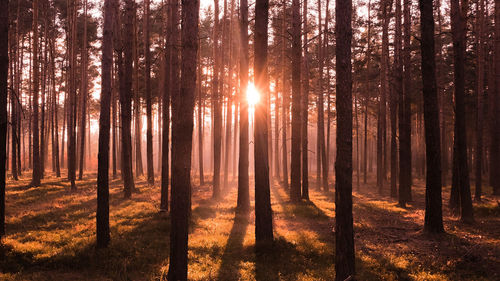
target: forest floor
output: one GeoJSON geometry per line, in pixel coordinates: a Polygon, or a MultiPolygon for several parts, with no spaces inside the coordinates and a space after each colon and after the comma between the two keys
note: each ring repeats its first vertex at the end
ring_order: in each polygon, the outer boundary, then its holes
{"type": "MultiPolygon", "coordinates": [[[[78,191],[70,193],[68,182],[49,175],[38,188],[27,188],[31,176],[25,171],[26,177],[16,182],[8,180],[6,200],[6,223],[7,233],[0,246],[0,280],[166,280],[169,252],[169,214],[159,213],[160,185],[148,186],[142,177],[136,182],[139,192],[133,194],[133,199],[123,199],[121,182],[116,180],[111,181],[110,194],[111,243],[108,249],[95,251],[96,174],[90,174],[78,183],[78,191]]],[[[271,189],[275,242],[265,251],[257,255],[254,250],[254,213],[235,217],[236,188],[227,190],[223,199],[217,201],[211,200],[211,186],[194,183],[192,220],[189,241],[189,280],[334,280],[334,193],[314,190],[315,183],[311,181],[310,201],[296,204],[290,202],[286,191],[275,182],[271,189]]],[[[405,209],[397,207],[397,201],[387,196],[378,195],[374,183],[362,184],[359,190],[354,188],[354,216],[357,280],[500,280],[500,198],[487,196],[481,204],[475,204],[475,225],[462,224],[457,217],[451,216],[447,206],[449,187],[444,189],[443,209],[446,234],[435,236],[426,235],[422,231],[424,215],[424,186],[422,181],[416,180],[413,189],[414,201],[405,209]]],[[[491,194],[491,189],[486,189],[485,194],[491,194]]]]}

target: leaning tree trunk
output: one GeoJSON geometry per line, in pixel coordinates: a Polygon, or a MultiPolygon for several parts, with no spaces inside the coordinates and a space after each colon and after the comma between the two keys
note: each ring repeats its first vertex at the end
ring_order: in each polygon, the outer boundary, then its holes
{"type": "Polygon", "coordinates": [[[181,82],[180,91],[178,95],[172,96],[172,125],[172,201],[170,243],[170,264],[167,277],[169,281],[183,280],[187,280],[188,254],[188,233],[190,208],[191,184],[190,180],[192,145],[193,123],[193,117],[196,82],[196,62],[198,47],[199,0],[182,1],[182,37],[181,82]]]}
{"type": "Polygon", "coordinates": [[[441,170],[440,136],[439,125],[439,111],[437,94],[434,34],[433,0],[420,0],[421,38],[421,55],[424,111],[426,154],[427,169],[426,182],[426,204],[424,226],[424,231],[430,233],[439,233],[444,232],[442,219],[441,170]]]}
{"type": "Polygon", "coordinates": [[[353,229],[352,198],[352,132],[353,126],[352,121],[353,117],[352,90],[351,42],[352,38],[352,29],[351,25],[352,11],[352,4],[351,0],[336,0],[336,20],[335,25],[336,47],[336,65],[337,83],[336,87],[337,93],[336,105],[337,115],[337,152],[335,166],[336,184],[335,201],[336,211],[335,234],[335,268],[337,281],[342,281],[354,276],[355,270],[354,236],[353,229]]]}

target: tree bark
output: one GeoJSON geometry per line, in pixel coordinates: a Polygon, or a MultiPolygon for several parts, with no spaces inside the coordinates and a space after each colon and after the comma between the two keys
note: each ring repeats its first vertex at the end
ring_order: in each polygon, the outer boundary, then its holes
{"type": "MultiPolygon", "coordinates": [[[[7,159],[6,155],[7,131],[8,119],[7,121],[8,85],[7,81],[8,77],[8,68],[9,62],[8,49],[9,39],[8,41],[9,23],[9,12],[8,1],[1,1],[0,4],[0,77],[0,240],[5,234],[5,189],[6,167],[6,163],[7,159]]],[[[37,13],[34,12],[33,17],[35,24],[37,17],[37,13]]],[[[34,0],[33,7],[37,8],[38,1],[34,0]]]]}
{"type": "MultiPolygon", "coordinates": [[[[272,212],[270,198],[269,167],[267,127],[269,115],[265,102],[261,102],[255,105],[254,134],[255,186],[255,226],[256,244],[267,242],[273,241],[273,229],[272,212]]],[[[268,35],[269,0],[256,0],[255,9],[254,57],[255,86],[261,95],[262,101],[267,99],[269,92],[267,61],[268,35]]],[[[300,181],[298,184],[298,195],[300,199],[300,181]]],[[[300,127],[299,128],[298,135],[300,139],[300,127]]],[[[298,173],[301,173],[299,168],[298,173]]]]}
{"type": "Polygon", "coordinates": [[[100,105],[99,130],[98,174],[97,179],[97,204],[96,223],[97,227],[96,232],[98,248],[105,248],[109,244],[110,238],[109,215],[109,150],[110,128],[110,106],[112,99],[112,84],[113,44],[113,23],[116,0],[105,0],[104,5],[104,18],[102,44],[102,68],[101,77],[102,81],[100,105]]]}
{"type": "Polygon", "coordinates": [[[352,77],[351,54],[352,26],[351,28],[352,8],[352,0],[336,0],[336,20],[335,25],[336,47],[336,75],[337,81],[336,87],[337,93],[336,105],[337,113],[337,152],[335,166],[336,175],[335,198],[336,213],[335,228],[335,266],[336,276],[335,280],[342,281],[354,276],[355,270],[354,236],[353,225],[352,202],[352,121],[353,114],[352,103],[352,77]]]}
{"type": "Polygon", "coordinates": [[[146,136],[147,148],[147,176],[149,184],[154,184],[154,175],[153,152],[152,117],[151,76],[151,64],[150,43],[149,20],[150,0],[144,0],[144,37],[145,59],[145,91],[147,123],[147,132],[146,136]]]}
{"type": "Polygon", "coordinates": [[[81,102],[82,110],[81,108],[80,131],[80,150],[79,157],[80,155],[79,164],[79,180],[82,180],[84,167],[85,151],[85,135],[86,127],[87,101],[88,97],[87,88],[87,53],[87,0],[84,0],[84,24],[83,43],[83,47],[81,51],[81,88],[81,92],[80,94],[81,98],[81,102]]]}
{"type": "MultiPolygon", "coordinates": [[[[32,135],[33,141],[32,139],[33,168],[32,181],[30,185],[36,187],[40,186],[41,182],[42,173],[41,172],[41,163],[39,146],[38,109],[39,85],[38,45],[38,0],[33,0],[33,17],[32,28],[33,32],[32,43],[32,61],[33,73],[32,80],[33,84],[32,119],[32,135]]],[[[2,161],[3,164],[6,161],[2,161]]]]}
{"type": "Polygon", "coordinates": [[[454,72],[454,79],[455,115],[455,119],[453,163],[452,192],[454,190],[458,192],[459,203],[461,216],[461,220],[465,222],[473,222],[473,211],[470,190],[469,174],[467,154],[466,124],[465,115],[465,66],[466,22],[466,10],[467,5],[465,0],[460,3],[460,0],[451,0],[451,21],[453,44],[454,72]]]}
{"type": "Polygon", "coordinates": [[[248,43],[248,0],[240,0],[240,34],[241,38],[240,59],[240,94],[239,98],[240,108],[240,127],[239,148],[238,175],[238,186],[237,209],[243,212],[248,211],[250,206],[249,197],[249,133],[248,108],[248,102],[246,98],[246,94],[248,85],[249,56],[248,43]]]}
{"type": "Polygon", "coordinates": [[[476,88],[477,100],[477,112],[476,135],[475,180],[476,187],[475,190],[475,201],[481,201],[482,191],[483,142],[483,133],[484,111],[485,108],[484,103],[484,52],[485,48],[484,41],[484,0],[478,0],[476,25],[477,31],[476,37],[477,59],[477,68],[476,72],[477,78],[476,88]]]}
{"type": "Polygon", "coordinates": [[[196,62],[198,47],[199,0],[182,0],[182,37],[181,82],[179,94],[172,96],[173,123],[172,132],[172,203],[170,245],[170,264],[167,277],[169,281],[187,280],[188,254],[188,233],[190,206],[191,186],[190,180],[193,124],[193,116],[195,95],[196,79],[196,62]]]}
{"type": "Polygon", "coordinates": [[[427,171],[426,180],[426,204],[424,226],[424,231],[428,233],[444,233],[442,216],[441,177],[442,177],[441,170],[440,137],[439,126],[439,110],[437,96],[436,73],[434,31],[433,0],[419,0],[420,9],[421,31],[421,53],[424,112],[426,152],[427,171]]]}
{"type": "Polygon", "coordinates": [[[301,71],[300,67],[301,61],[301,25],[300,4],[300,0],[292,0],[292,59],[291,63],[292,75],[292,133],[291,156],[291,178],[290,199],[293,201],[299,201],[301,197],[301,81],[301,71]]]}
{"type": "Polygon", "coordinates": [[[220,91],[220,84],[221,64],[220,60],[222,55],[219,49],[220,32],[219,13],[219,7],[218,0],[214,0],[214,20],[213,35],[214,39],[213,46],[214,64],[212,90],[213,116],[214,152],[214,163],[213,186],[212,198],[220,198],[220,179],[222,139],[222,95],[220,91]]]}
{"type": "Polygon", "coordinates": [[[302,60],[302,66],[301,66],[303,70],[302,75],[302,109],[301,116],[302,114],[301,130],[302,168],[302,199],[309,200],[309,195],[308,166],[308,131],[309,87],[309,82],[310,76],[309,70],[308,37],[308,29],[307,25],[308,11],[308,1],[304,0],[303,5],[303,18],[304,54],[302,60]]]}

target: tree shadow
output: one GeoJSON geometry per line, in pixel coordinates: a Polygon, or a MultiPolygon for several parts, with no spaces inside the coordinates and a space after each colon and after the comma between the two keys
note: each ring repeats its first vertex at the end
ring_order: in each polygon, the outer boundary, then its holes
{"type": "Polygon", "coordinates": [[[236,213],[232,227],[223,253],[221,259],[221,264],[217,276],[217,280],[240,280],[239,264],[243,259],[243,253],[245,250],[243,246],[244,239],[249,225],[249,213],[236,213]]]}

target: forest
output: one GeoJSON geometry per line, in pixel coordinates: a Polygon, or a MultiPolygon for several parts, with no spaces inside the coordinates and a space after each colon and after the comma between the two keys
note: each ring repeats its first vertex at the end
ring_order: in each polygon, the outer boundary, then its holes
{"type": "Polygon", "coordinates": [[[270,280],[500,280],[500,0],[0,0],[0,280],[270,280]]]}

